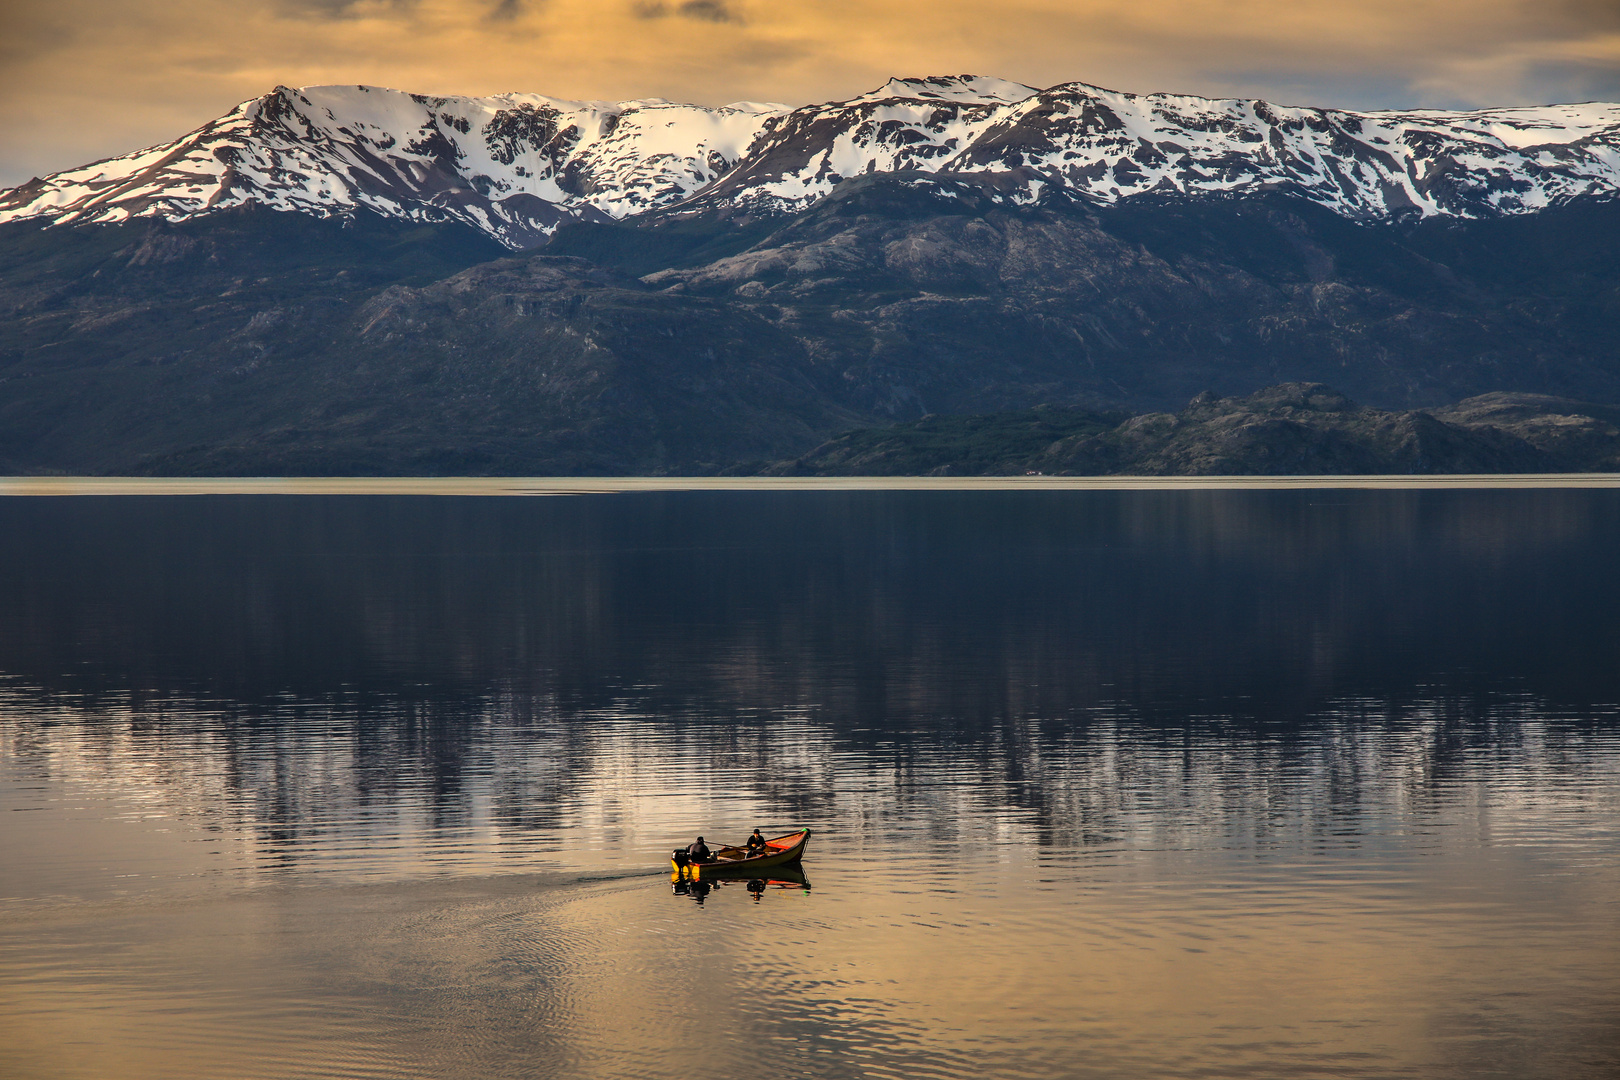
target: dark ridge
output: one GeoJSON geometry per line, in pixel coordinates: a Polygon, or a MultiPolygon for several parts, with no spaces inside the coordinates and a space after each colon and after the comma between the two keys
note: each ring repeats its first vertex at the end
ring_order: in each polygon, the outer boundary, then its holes
{"type": "Polygon", "coordinates": [[[406,222],[366,212],[349,217],[320,218],[249,204],[182,222],[145,218],[118,223],[47,228],[33,221],[0,224],[0,289],[9,293],[41,277],[92,293],[134,285],[171,289],[200,288],[234,275],[252,275],[255,279],[287,277],[284,288],[298,291],[312,275],[343,273],[350,287],[428,283],[471,266],[510,254],[503,246],[464,225],[406,222]]]}
{"type": "Polygon", "coordinates": [[[1441,410],[1393,412],[1364,407],[1321,384],[1296,383],[1274,386],[1240,399],[1201,394],[1178,413],[1151,413],[1128,417],[1076,408],[1040,407],[1027,411],[969,416],[931,416],[891,427],[848,432],[797,459],[756,468],[757,474],[821,476],[857,475],[1325,475],[1592,472],[1620,472],[1620,406],[1585,403],[1539,395],[1488,394],[1441,410]]]}
{"type": "MultiPolygon", "coordinates": [[[[304,216],[249,207],[193,220],[43,229],[24,223],[0,228],[0,462],[7,471],[103,474],[704,474],[799,461],[842,431],[878,431],[936,414],[903,449],[891,434],[862,436],[892,456],[859,468],[889,471],[1425,471],[1608,468],[1601,415],[1524,396],[1620,402],[1620,204],[1587,201],[1507,220],[1354,224],[1299,198],[1134,201],[1108,208],[1052,192],[1030,204],[1012,173],[900,174],[857,177],[797,216],[657,214],[640,221],[567,227],[540,253],[511,254],[466,226],[304,216]],[[1253,415],[1214,447],[1187,441],[1215,420],[1185,421],[1172,438],[1146,426],[1111,435],[1127,415],[1176,413],[1200,390],[1233,400],[1282,383],[1328,384],[1374,409],[1409,414],[1404,432],[1370,442],[1351,425],[1245,406],[1253,415]],[[1489,424],[1466,422],[1443,407],[1482,395],[1507,395],[1540,420],[1534,439],[1500,402],[1489,424]]],[[[840,457],[803,465],[849,472],[867,451],[847,441],[840,457]]]]}

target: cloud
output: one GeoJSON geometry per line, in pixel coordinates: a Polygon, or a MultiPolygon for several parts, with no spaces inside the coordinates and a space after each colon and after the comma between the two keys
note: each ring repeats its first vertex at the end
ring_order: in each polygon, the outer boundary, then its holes
{"type": "Polygon", "coordinates": [[[579,98],[661,97],[715,104],[742,99],[805,103],[853,96],[898,76],[977,71],[1040,86],[1076,80],[1127,90],[1269,97],[1285,103],[1366,107],[1507,105],[1620,96],[1620,0],[992,0],[493,0],[0,0],[0,185],[172,138],[279,84],[372,83],[431,93],[488,93],[522,90],[579,98]]]}
{"type": "Polygon", "coordinates": [[[1620,0],[1563,0],[1552,5],[1554,12],[1560,12],[1569,23],[1578,28],[1602,30],[1620,30],[1620,0]]]}
{"type": "Polygon", "coordinates": [[[676,9],[680,14],[686,17],[715,23],[734,22],[741,23],[741,18],[724,3],[719,0],[687,0],[676,9]]]}
{"type": "Polygon", "coordinates": [[[376,17],[380,12],[407,17],[418,0],[273,0],[276,6],[296,18],[352,19],[376,17]]]}
{"type": "Polygon", "coordinates": [[[743,23],[743,18],[722,0],[688,0],[673,7],[662,0],[652,0],[652,2],[639,2],[632,5],[631,10],[636,17],[643,20],[655,20],[677,15],[692,19],[714,23],[743,23]]]}

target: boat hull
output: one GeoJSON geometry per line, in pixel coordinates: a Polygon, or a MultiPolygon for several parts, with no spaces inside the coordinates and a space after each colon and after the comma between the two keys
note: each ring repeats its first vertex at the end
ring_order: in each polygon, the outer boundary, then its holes
{"type": "Polygon", "coordinates": [[[803,829],[798,832],[767,840],[767,853],[759,856],[736,858],[725,858],[727,853],[742,850],[734,848],[721,848],[717,858],[703,863],[689,863],[683,867],[675,860],[671,860],[672,872],[695,879],[759,876],[773,868],[797,864],[805,853],[810,835],[810,829],[803,829]]]}

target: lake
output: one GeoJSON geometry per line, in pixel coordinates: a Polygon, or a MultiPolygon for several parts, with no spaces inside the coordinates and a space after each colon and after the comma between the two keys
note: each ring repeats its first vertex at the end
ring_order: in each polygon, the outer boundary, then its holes
{"type": "Polygon", "coordinates": [[[661,490],[550,496],[256,493],[0,499],[0,1075],[18,1080],[735,1076],[1105,1078],[1614,1078],[1620,1063],[1620,489],[1358,490],[661,490]],[[668,853],[698,835],[738,843],[753,827],[814,830],[801,875],[694,889],[670,881],[668,853]]]}

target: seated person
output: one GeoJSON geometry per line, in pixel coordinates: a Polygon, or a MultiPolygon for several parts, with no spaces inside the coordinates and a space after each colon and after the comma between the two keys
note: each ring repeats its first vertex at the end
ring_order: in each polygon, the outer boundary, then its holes
{"type": "Polygon", "coordinates": [[[746,842],[746,848],[749,856],[763,855],[767,850],[766,840],[761,835],[760,830],[756,828],[746,842]]]}
{"type": "Polygon", "coordinates": [[[690,845],[687,850],[691,862],[706,862],[711,860],[711,851],[706,845],[702,836],[698,836],[696,842],[690,845]]]}

